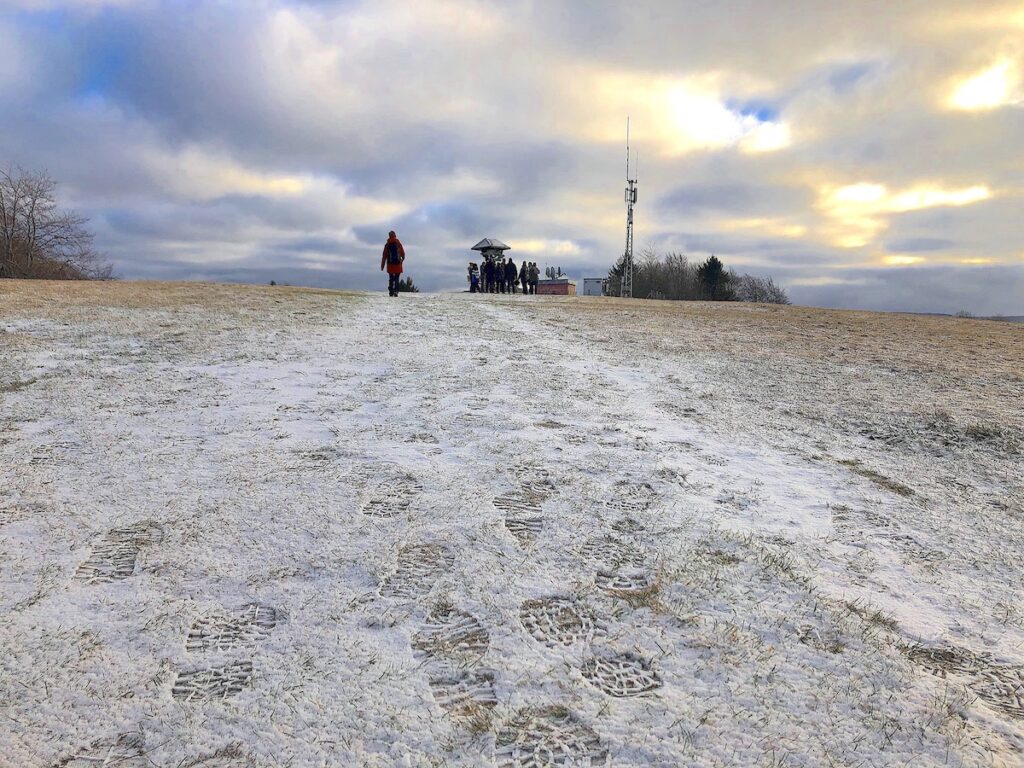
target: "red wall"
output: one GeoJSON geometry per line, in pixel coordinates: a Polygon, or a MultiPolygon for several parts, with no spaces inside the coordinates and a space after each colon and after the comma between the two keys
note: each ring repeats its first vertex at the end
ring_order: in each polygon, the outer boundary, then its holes
{"type": "Polygon", "coordinates": [[[537,286],[537,295],[576,295],[576,286],[568,282],[558,283],[551,283],[539,282],[537,286]]]}

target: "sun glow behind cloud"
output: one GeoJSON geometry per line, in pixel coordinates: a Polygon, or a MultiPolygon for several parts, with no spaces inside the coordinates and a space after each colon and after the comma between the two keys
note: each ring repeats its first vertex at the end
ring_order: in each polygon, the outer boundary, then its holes
{"type": "Polygon", "coordinates": [[[863,182],[839,187],[825,187],[820,190],[818,208],[832,221],[826,232],[834,245],[845,248],[855,248],[867,245],[888,226],[887,216],[936,207],[958,207],[980,202],[992,197],[992,191],[983,184],[960,189],[946,189],[932,185],[924,185],[893,192],[882,184],[863,182]]]}
{"type": "Polygon", "coordinates": [[[1020,72],[1013,61],[1004,60],[958,83],[949,99],[949,106],[954,109],[966,111],[982,111],[995,109],[1007,105],[1021,102],[1020,83],[1021,79],[1020,72]]]}
{"type": "Polygon", "coordinates": [[[789,127],[779,121],[765,120],[729,107],[717,91],[694,82],[685,82],[671,87],[663,97],[667,110],[666,139],[672,153],[681,154],[698,149],[738,146],[741,150],[752,153],[775,151],[789,146],[791,138],[789,127]]]}
{"type": "Polygon", "coordinates": [[[892,266],[909,266],[924,263],[926,258],[920,256],[895,254],[885,256],[882,260],[884,264],[892,266]]]}
{"type": "Polygon", "coordinates": [[[532,239],[514,241],[513,250],[533,255],[534,254],[552,255],[565,257],[580,254],[581,250],[577,244],[568,240],[532,239]]]}
{"type": "MultiPolygon", "coordinates": [[[[636,125],[643,126],[645,143],[653,144],[661,156],[676,157],[695,152],[733,148],[748,154],[772,152],[787,148],[793,143],[791,127],[781,118],[746,111],[732,104],[732,94],[756,93],[769,88],[768,84],[742,77],[720,73],[710,73],[680,78],[651,77],[640,73],[602,72],[589,75],[589,83],[581,87],[577,78],[573,78],[573,92],[576,98],[586,97],[588,110],[596,118],[585,129],[588,138],[611,142],[623,139],[618,130],[622,115],[631,115],[636,125]]],[[[574,121],[570,129],[578,133],[579,125],[574,121]]]]}

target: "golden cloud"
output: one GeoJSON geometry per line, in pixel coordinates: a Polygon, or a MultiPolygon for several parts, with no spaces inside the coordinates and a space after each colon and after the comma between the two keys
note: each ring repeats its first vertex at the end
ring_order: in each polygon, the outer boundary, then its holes
{"type": "Polygon", "coordinates": [[[746,153],[772,152],[788,147],[792,142],[791,126],[780,120],[763,120],[730,107],[724,94],[762,93],[768,85],[743,76],[714,72],[676,78],[637,73],[607,72],[575,72],[567,81],[570,99],[586,99],[585,109],[565,111],[571,118],[562,127],[575,135],[582,129],[576,115],[583,110],[591,116],[582,128],[587,139],[608,142],[622,141],[621,126],[623,116],[631,115],[635,125],[640,126],[644,145],[654,145],[663,156],[677,156],[701,150],[735,148],[746,153]]]}
{"type": "Polygon", "coordinates": [[[211,199],[231,194],[273,196],[292,196],[302,194],[309,184],[310,178],[294,175],[264,173],[246,168],[230,158],[195,147],[190,147],[177,152],[154,151],[147,154],[143,161],[155,178],[160,180],[169,190],[181,196],[203,200],[211,199]]]}
{"type": "Polygon", "coordinates": [[[948,101],[948,106],[956,110],[969,111],[983,111],[1021,102],[1024,97],[1021,92],[1021,73],[1016,63],[1010,60],[1003,60],[980,72],[963,79],[956,83],[948,101]]]}
{"type": "Polygon", "coordinates": [[[721,220],[715,224],[726,231],[740,231],[761,233],[773,236],[789,238],[801,238],[807,234],[807,226],[782,218],[741,218],[721,220]]]}
{"type": "Polygon", "coordinates": [[[895,266],[906,266],[924,263],[926,260],[923,256],[894,254],[885,256],[882,260],[884,264],[895,266]]]}
{"type": "Polygon", "coordinates": [[[890,215],[936,207],[957,207],[976,203],[993,197],[991,191],[985,184],[959,189],[947,189],[934,185],[922,185],[899,191],[891,191],[883,184],[863,182],[839,187],[827,185],[819,189],[818,207],[832,223],[826,229],[826,234],[835,245],[846,248],[864,247],[889,225],[886,218],[890,215]]]}
{"type": "Polygon", "coordinates": [[[518,251],[531,254],[540,253],[561,256],[577,255],[582,251],[577,244],[569,240],[530,239],[515,241],[513,248],[518,251]]]}

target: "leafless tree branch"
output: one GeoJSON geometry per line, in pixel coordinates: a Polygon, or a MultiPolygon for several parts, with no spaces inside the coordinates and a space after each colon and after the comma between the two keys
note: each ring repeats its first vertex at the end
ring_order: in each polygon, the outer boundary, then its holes
{"type": "Polygon", "coordinates": [[[16,167],[0,168],[0,277],[17,278],[82,279],[112,279],[112,268],[92,247],[93,237],[87,226],[88,220],[83,216],[59,208],[56,195],[57,183],[45,172],[32,172],[16,167]]]}

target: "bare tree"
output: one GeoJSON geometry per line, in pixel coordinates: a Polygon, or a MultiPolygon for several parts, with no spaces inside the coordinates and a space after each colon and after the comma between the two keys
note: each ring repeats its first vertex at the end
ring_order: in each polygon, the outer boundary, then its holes
{"type": "Polygon", "coordinates": [[[747,302],[778,304],[789,304],[790,300],[784,288],[774,283],[772,277],[758,277],[747,274],[739,275],[732,274],[732,279],[735,289],[737,300],[747,302]]]}
{"type": "MultiPolygon", "coordinates": [[[[702,263],[691,263],[684,254],[673,252],[661,255],[650,245],[640,251],[634,265],[633,296],[652,299],[683,300],[729,300],[781,304],[790,304],[786,291],[769,277],[757,277],[746,274],[740,275],[726,268],[714,255],[702,263]]],[[[622,273],[622,258],[609,271],[609,295],[617,295],[622,273]]]]}
{"type": "Polygon", "coordinates": [[[57,183],[45,172],[28,172],[18,168],[0,169],[0,277],[21,278],[78,279],[111,279],[113,270],[92,248],[93,237],[87,228],[87,219],[73,212],[59,209],[56,198],[57,183]]]}

